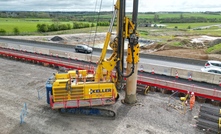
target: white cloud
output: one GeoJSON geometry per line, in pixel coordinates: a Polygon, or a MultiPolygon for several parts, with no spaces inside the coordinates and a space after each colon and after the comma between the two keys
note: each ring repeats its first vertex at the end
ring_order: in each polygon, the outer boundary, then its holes
{"type": "MultiPolygon", "coordinates": [[[[97,5],[96,9],[98,9],[101,0],[80,0],[81,1],[73,0],[64,0],[66,1],[60,0],[8,0],[0,0],[0,10],[3,11],[7,10],[16,11],[94,11],[95,9],[96,1],[97,1],[97,5]]],[[[217,0],[166,0],[168,1],[160,0],[139,0],[139,12],[146,12],[167,11],[220,11],[221,3],[221,1],[217,0]]],[[[102,11],[109,11],[113,10],[113,4],[117,0],[103,0],[102,7],[102,11]]],[[[132,6],[133,0],[126,0],[127,3],[126,7],[127,11],[132,11],[132,6]]]]}
{"type": "Polygon", "coordinates": [[[139,11],[175,11],[220,11],[221,3],[221,1],[213,0],[169,0],[165,1],[161,0],[140,0],[139,11]]]}

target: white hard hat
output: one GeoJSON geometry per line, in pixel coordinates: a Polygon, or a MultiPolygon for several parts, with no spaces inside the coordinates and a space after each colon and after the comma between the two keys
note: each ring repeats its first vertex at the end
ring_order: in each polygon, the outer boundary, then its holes
{"type": "Polygon", "coordinates": [[[192,92],[191,95],[194,95],[194,92],[192,92]]]}

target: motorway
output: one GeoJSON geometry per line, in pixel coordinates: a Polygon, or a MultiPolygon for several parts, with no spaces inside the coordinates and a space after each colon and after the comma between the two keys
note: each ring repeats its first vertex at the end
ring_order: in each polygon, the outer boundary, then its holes
{"type": "MultiPolygon", "coordinates": [[[[34,47],[43,48],[51,49],[64,51],[71,52],[75,53],[74,48],[75,47],[69,48],[71,47],[67,47],[56,45],[57,46],[47,45],[46,44],[39,42],[25,42],[21,40],[22,41],[16,40],[12,40],[0,38],[0,43],[4,43],[11,47],[18,45],[26,46],[30,46],[34,47]]],[[[144,58],[140,57],[140,62],[145,63],[152,63],[150,64],[172,67],[181,68],[189,70],[200,71],[200,69],[205,65],[196,65],[192,64],[182,63],[182,61],[178,62],[175,62],[167,60],[161,60],[160,58],[158,59],[144,58]]],[[[95,49],[92,55],[96,55],[99,56],[101,52],[101,50],[97,49],[95,49]]],[[[110,56],[110,53],[107,53],[107,56],[110,56]]]]}

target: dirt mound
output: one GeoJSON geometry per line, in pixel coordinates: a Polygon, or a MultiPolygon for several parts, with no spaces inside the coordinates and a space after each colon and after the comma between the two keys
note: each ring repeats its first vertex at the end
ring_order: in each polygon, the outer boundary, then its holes
{"type": "Polygon", "coordinates": [[[152,54],[162,55],[172,57],[188,58],[191,59],[208,60],[208,56],[209,55],[205,54],[205,50],[203,49],[174,49],[172,50],[157,51],[152,54]]]}
{"type": "Polygon", "coordinates": [[[209,43],[209,47],[212,47],[213,46],[221,43],[221,39],[217,39],[209,43]]]}
{"type": "Polygon", "coordinates": [[[64,40],[64,39],[58,36],[54,36],[54,37],[50,39],[53,41],[60,41],[64,40]]]}
{"type": "Polygon", "coordinates": [[[167,50],[180,49],[184,49],[184,47],[180,46],[174,46],[166,44],[156,43],[154,43],[150,45],[145,45],[140,47],[142,51],[143,50],[153,50],[158,51],[167,50]]]}

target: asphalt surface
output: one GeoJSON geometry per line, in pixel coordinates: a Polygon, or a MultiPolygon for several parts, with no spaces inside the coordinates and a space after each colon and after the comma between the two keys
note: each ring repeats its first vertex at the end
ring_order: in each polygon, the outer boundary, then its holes
{"type": "MultiPolygon", "coordinates": [[[[158,65],[163,65],[168,67],[172,67],[181,68],[189,70],[200,71],[200,69],[204,66],[202,65],[197,65],[182,63],[182,61],[178,62],[169,61],[165,60],[158,59],[144,58],[140,57],[140,62],[144,63],[148,63],[158,65]]],[[[56,46],[48,45],[45,44],[40,42],[27,42],[16,40],[0,39],[0,42],[3,43],[9,44],[11,46],[16,45],[20,45],[36,47],[46,48],[48,49],[64,51],[76,53],[73,46],[73,48],[68,47],[64,47],[64,45],[61,46],[57,45],[56,46]]],[[[101,50],[96,50],[98,49],[94,50],[92,55],[100,56],[101,50]]],[[[112,54],[108,53],[107,52],[107,57],[108,57],[112,54]]]]}

